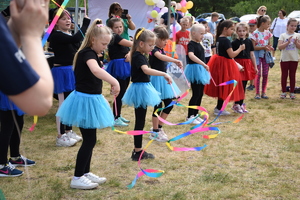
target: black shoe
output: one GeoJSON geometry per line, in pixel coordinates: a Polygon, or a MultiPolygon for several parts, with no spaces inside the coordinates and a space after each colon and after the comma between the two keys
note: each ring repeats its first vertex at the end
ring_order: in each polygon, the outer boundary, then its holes
{"type": "MultiPolygon", "coordinates": [[[[138,152],[135,152],[135,150],[133,150],[131,158],[132,158],[132,161],[138,161],[141,153],[142,153],[142,150],[138,152]]],[[[144,152],[142,155],[141,160],[144,159],[153,159],[156,157],[152,154],[148,153],[145,151],[144,152]]]]}

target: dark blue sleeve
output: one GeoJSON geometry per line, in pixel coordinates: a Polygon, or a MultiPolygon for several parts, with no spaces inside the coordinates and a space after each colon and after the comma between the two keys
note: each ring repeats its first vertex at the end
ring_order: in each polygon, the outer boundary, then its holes
{"type": "Polygon", "coordinates": [[[21,50],[19,50],[15,43],[7,26],[2,16],[0,16],[0,90],[7,95],[15,95],[20,93],[26,90],[35,84],[39,79],[39,77],[35,71],[34,71],[26,60],[24,55],[21,50]]]}

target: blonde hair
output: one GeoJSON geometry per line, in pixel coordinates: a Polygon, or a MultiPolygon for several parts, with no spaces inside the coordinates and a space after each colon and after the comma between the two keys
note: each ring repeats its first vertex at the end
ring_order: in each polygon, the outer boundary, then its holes
{"type": "Polygon", "coordinates": [[[241,23],[237,23],[235,29],[236,34],[237,32],[240,27],[245,28],[247,32],[246,35],[247,39],[249,36],[249,25],[248,24],[244,22],[239,22],[241,23]]]}
{"type": "Polygon", "coordinates": [[[151,31],[147,29],[143,28],[138,28],[133,38],[133,44],[130,52],[130,56],[132,59],[132,54],[133,56],[134,52],[136,52],[140,42],[143,41],[141,42],[146,42],[150,40],[151,40],[155,41],[156,39],[156,34],[151,31]]]}
{"type": "Polygon", "coordinates": [[[265,8],[265,10],[267,10],[266,6],[262,5],[263,6],[260,6],[257,10],[256,14],[260,15],[259,14],[258,12],[263,8],[265,8]]]}
{"type": "Polygon", "coordinates": [[[202,28],[205,30],[205,28],[203,24],[193,24],[193,25],[190,30],[190,38],[193,39],[192,34],[194,32],[200,31],[198,30],[202,28]]]}
{"type": "Polygon", "coordinates": [[[74,57],[73,64],[74,68],[76,67],[76,63],[78,55],[79,52],[83,49],[87,47],[91,47],[92,46],[92,42],[94,38],[104,35],[108,35],[111,37],[112,37],[112,33],[111,29],[103,25],[101,19],[95,19],[92,24],[91,24],[87,30],[85,37],[80,47],[74,57]]]}
{"type": "Polygon", "coordinates": [[[180,19],[180,23],[187,22],[188,24],[192,21],[189,19],[191,17],[188,18],[186,15],[185,17],[184,17],[180,19]]]}

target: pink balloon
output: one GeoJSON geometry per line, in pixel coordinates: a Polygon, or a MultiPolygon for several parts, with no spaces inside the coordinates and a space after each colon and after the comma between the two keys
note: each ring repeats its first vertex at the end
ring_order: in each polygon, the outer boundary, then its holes
{"type": "Polygon", "coordinates": [[[182,7],[185,7],[187,2],[185,1],[187,0],[182,0],[180,3],[182,7]]]}

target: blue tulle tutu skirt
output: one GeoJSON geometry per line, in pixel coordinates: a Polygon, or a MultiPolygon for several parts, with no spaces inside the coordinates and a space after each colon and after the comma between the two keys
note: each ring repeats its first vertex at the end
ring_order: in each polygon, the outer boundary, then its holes
{"type": "Polygon", "coordinates": [[[5,94],[0,91],[0,110],[4,111],[15,110],[19,116],[21,116],[25,114],[22,110],[17,107],[5,94]]]}
{"type": "Polygon", "coordinates": [[[201,84],[205,85],[210,83],[210,74],[202,65],[198,64],[188,64],[185,69],[184,72],[187,79],[190,83],[194,83],[201,84]]]}
{"type": "Polygon", "coordinates": [[[132,83],[126,91],[122,99],[123,103],[136,108],[142,107],[145,108],[148,106],[152,106],[153,107],[157,105],[161,102],[160,93],[157,91],[155,89],[151,83],[152,82],[139,82],[135,83],[132,83]]]}
{"type": "Polygon", "coordinates": [[[131,67],[129,63],[130,62],[125,62],[125,58],[121,58],[123,59],[115,59],[110,61],[106,69],[106,71],[114,77],[118,79],[122,79],[124,80],[129,77],[130,77],[131,73],[131,67]]]}
{"type": "Polygon", "coordinates": [[[114,122],[114,117],[111,109],[109,104],[102,94],[92,94],[82,93],[77,91],[73,91],[64,101],[57,112],[56,116],[60,117],[60,121],[64,124],[70,126],[75,126],[87,129],[103,128],[113,126],[114,122]]]}
{"type": "Polygon", "coordinates": [[[151,75],[150,80],[154,88],[161,94],[160,96],[162,100],[167,99],[171,99],[175,98],[179,96],[181,92],[180,90],[174,81],[173,81],[171,85],[167,83],[167,82],[163,76],[152,76],[151,75]],[[174,92],[173,90],[174,88],[174,92]]]}
{"type": "Polygon", "coordinates": [[[57,94],[65,92],[69,92],[74,90],[75,88],[75,78],[73,70],[73,66],[69,65],[71,66],[64,66],[54,67],[51,69],[54,82],[54,93],[57,94]]]}

